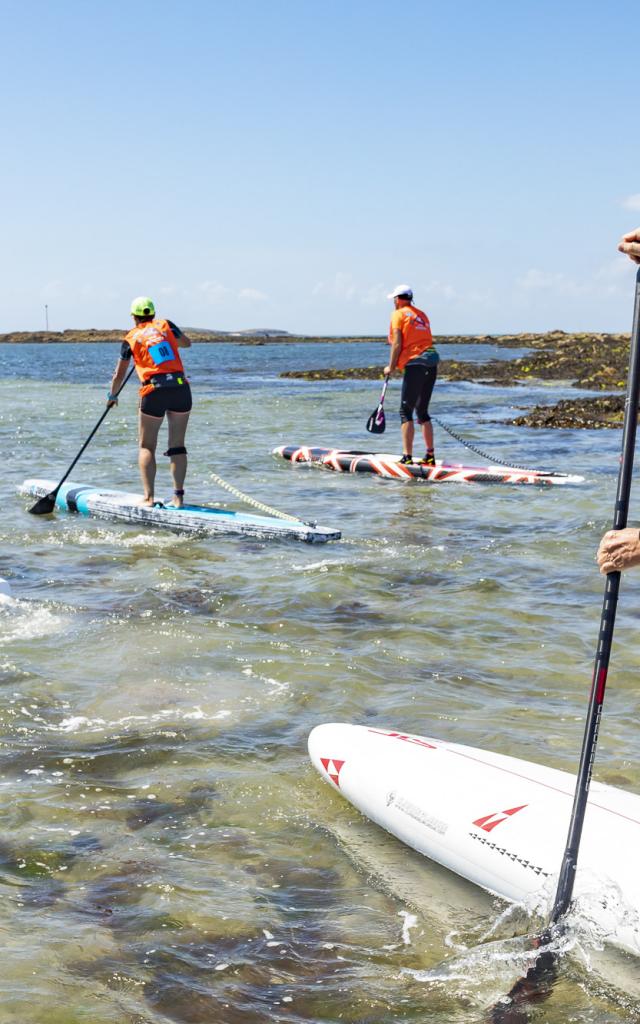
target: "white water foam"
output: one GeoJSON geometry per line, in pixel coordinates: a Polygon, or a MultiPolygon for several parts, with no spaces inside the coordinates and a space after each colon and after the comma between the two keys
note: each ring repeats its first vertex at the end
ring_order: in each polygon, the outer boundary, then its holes
{"type": "Polygon", "coordinates": [[[289,567],[291,571],[304,573],[318,571],[325,573],[329,571],[330,568],[337,568],[339,569],[343,567],[343,563],[340,562],[333,559],[327,559],[307,564],[294,564],[289,567]]]}
{"type": "Polygon", "coordinates": [[[17,641],[29,640],[55,634],[61,632],[67,622],[63,617],[54,613],[47,607],[36,603],[14,598],[5,594],[0,594],[0,646],[5,646],[17,641]]]}
{"type": "Polygon", "coordinates": [[[251,666],[247,666],[242,669],[242,674],[266,684],[269,688],[266,694],[270,697],[279,695],[289,690],[291,684],[287,681],[281,681],[255,672],[251,666]]]}
{"type": "Polygon", "coordinates": [[[410,933],[413,928],[417,926],[418,922],[417,916],[407,911],[402,910],[398,912],[398,916],[403,917],[402,934],[402,941],[404,945],[410,945],[412,940],[410,933]]]}
{"type": "Polygon", "coordinates": [[[69,733],[74,733],[82,731],[96,733],[109,732],[119,729],[126,729],[132,726],[138,726],[144,723],[170,723],[174,721],[200,720],[205,721],[219,721],[231,716],[232,712],[228,709],[220,709],[211,713],[204,712],[201,707],[197,705],[190,709],[183,711],[174,708],[161,710],[151,715],[128,715],[116,720],[108,720],[98,717],[92,718],[81,715],[72,715],[63,719],[59,723],[46,725],[47,731],[69,733]]]}

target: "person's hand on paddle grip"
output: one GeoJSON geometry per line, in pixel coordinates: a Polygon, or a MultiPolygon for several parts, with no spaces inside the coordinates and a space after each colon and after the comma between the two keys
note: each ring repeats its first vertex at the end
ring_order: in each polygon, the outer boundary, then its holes
{"type": "Polygon", "coordinates": [[[111,409],[118,404],[118,400],[117,396],[114,396],[110,391],[107,396],[107,401],[106,405],[107,409],[111,409]]]}
{"type": "Polygon", "coordinates": [[[389,365],[384,366],[383,374],[384,376],[388,376],[392,374],[394,372],[389,365]]]}
{"type": "Polygon", "coordinates": [[[605,533],[600,543],[596,558],[601,573],[606,574],[616,571],[622,571],[640,564],[640,531],[636,528],[626,528],[622,530],[613,530],[605,533]]]}
{"type": "Polygon", "coordinates": [[[618,245],[618,250],[628,256],[635,263],[640,264],[640,228],[623,235],[618,245]]]}

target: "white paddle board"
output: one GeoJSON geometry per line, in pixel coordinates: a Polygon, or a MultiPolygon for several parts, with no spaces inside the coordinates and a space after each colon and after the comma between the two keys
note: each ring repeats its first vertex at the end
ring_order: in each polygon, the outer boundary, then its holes
{"type": "MultiPolygon", "coordinates": [[[[534,903],[534,897],[548,903],[553,895],[567,836],[576,778],[569,773],[505,755],[422,736],[351,724],[324,724],[313,729],[308,742],[311,760],[325,780],[358,810],[406,844],[490,892],[513,902],[534,903]]],[[[598,928],[603,939],[640,956],[640,796],[593,781],[591,787],[581,846],[574,894],[598,928]]]]}

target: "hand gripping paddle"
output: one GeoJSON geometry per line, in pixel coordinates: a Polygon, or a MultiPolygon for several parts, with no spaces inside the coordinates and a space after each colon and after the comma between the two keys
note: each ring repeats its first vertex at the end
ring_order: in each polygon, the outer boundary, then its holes
{"type": "Polygon", "coordinates": [[[386,423],[383,405],[386,392],[389,380],[389,374],[385,378],[378,406],[368,419],[366,426],[367,431],[371,433],[378,434],[384,433],[386,427],[386,423]]]}

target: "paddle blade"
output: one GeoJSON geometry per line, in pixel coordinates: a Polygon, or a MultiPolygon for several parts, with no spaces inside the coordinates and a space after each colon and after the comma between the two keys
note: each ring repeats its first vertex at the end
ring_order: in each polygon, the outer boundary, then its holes
{"type": "Polygon", "coordinates": [[[386,424],[384,410],[381,403],[368,419],[366,426],[367,431],[374,434],[381,434],[385,432],[386,424]]]}
{"type": "Polygon", "coordinates": [[[50,492],[49,494],[42,497],[28,510],[30,514],[41,515],[49,514],[54,511],[57,492],[50,492]]]}

